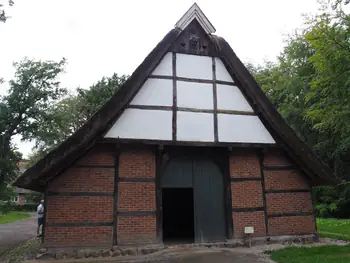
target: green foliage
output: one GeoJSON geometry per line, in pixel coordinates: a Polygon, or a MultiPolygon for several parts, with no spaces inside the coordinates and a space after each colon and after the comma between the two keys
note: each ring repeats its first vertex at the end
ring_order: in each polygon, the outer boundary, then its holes
{"type": "MultiPolygon", "coordinates": [[[[276,63],[267,62],[262,66],[248,66],[262,88],[287,122],[299,137],[315,150],[318,155],[334,170],[336,175],[345,180],[350,180],[350,90],[350,15],[345,13],[341,7],[350,1],[323,1],[323,12],[306,20],[304,30],[299,30],[287,39],[285,48],[280,54],[276,63]]],[[[318,216],[327,217],[350,217],[350,186],[346,182],[334,187],[319,187],[313,190],[315,207],[318,216]]]]}
{"type": "Polygon", "coordinates": [[[13,186],[9,185],[6,185],[2,190],[0,193],[0,200],[4,202],[8,202],[12,200],[16,195],[16,192],[13,186]]]}
{"type": "Polygon", "coordinates": [[[13,136],[17,135],[21,135],[24,140],[32,140],[38,138],[38,131],[43,119],[47,116],[47,111],[51,106],[54,101],[59,99],[66,94],[66,90],[59,87],[59,81],[56,80],[59,74],[63,72],[65,64],[65,58],[58,62],[50,61],[36,61],[25,58],[19,62],[14,63],[15,71],[15,75],[13,79],[9,81],[9,93],[5,96],[0,96],[0,189],[0,193],[3,191],[7,184],[12,182],[18,175],[18,170],[17,163],[21,160],[21,155],[17,152],[15,147],[12,143],[13,136]]]}
{"type": "Polygon", "coordinates": [[[334,245],[330,246],[308,247],[289,247],[271,252],[271,258],[275,261],[279,263],[345,263],[349,262],[350,246],[339,246],[334,245]]]}
{"type": "MultiPolygon", "coordinates": [[[[9,17],[7,16],[5,11],[4,6],[3,4],[0,4],[0,22],[1,22],[5,23],[9,17]]],[[[13,6],[14,5],[14,1],[13,0],[9,0],[7,1],[9,6],[13,6]]]]}
{"type": "Polygon", "coordinates": [[[88,89],[77,88],[77,95],[70,95],[59,101],[53,104],[47,109],[45,117],[41,120],[40,124],[37,128],[36,135],[36,149],[37,149],[29,159],[31,164],[32,164],[39,160],[51,149],[55,147],[71,135],[78,129],[103,105],[118,91],[119,87],[123,84],[127,77],[123,75],[120,78],[117,74],[113,74],[112,77],[104,77],[99,81],[88,89]]]}

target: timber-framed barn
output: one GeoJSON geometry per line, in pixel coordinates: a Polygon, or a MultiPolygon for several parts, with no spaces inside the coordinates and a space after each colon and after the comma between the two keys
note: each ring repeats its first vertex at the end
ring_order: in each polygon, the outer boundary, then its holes
{"type": "Polygon", "coordinates": [[[335,184],[338,180],[334,174],[288,126],[226,41],[215,35],[215,28],[195,3],[145,59],[111,99],[74,134],[21,175],[15,183],[16,186],[45,193],[45,223],[43,245],[47,247],[98,246],[153,244],[172,242],[215,242],[244,237],[244,227],[254,227],[254,238],[263,238],[299,235],[317,235],[311,196],[311,186],[335,184]]]}

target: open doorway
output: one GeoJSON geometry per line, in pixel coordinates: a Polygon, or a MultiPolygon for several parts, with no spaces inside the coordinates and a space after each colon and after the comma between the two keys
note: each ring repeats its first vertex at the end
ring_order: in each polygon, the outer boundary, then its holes
{"type": "Polygon", "coordinates": [[[190,243],[194,242],[194,219],[193,192],[193,188],[162,188],[162,196],[163,218],[163,243],[190,243]]]}

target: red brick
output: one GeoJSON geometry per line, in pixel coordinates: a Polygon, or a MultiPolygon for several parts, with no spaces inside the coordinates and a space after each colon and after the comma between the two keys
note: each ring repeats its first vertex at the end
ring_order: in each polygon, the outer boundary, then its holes
{"type": "Polygon", "coordinates": [[[315,233],[315,220],[314,216],[291,216],[287,217],[281,217],[269,218],[268,222],[269,228],[269,234],[272,235],[291,235],[306,234],[315,233]]]}
{"type": "Polygon", "coordinates": [[[311,193],[306,193],[300,192],[302,193],[271,193],[266,195],[267,206],[268,210],[268,214],[285,213],[313,212],[313,210],[311,197],[311,193]]]}
{"type": "Polygon", "coordinates": [[[155,187],[155,183],[151,182],[144,183],[138,182],[128,183],[130,182],[120,182],[118,185],[118,211],[152,211],[156,209],[156,203],[155,196],[156,198],[155,187]]]}
{"type": "Polygon", "coordinates": [[[113,218],[113,196],[49,196],[46,204],[48,207],[47,214],[47,218],[48,222],[54,222],[58,223],[69,222],[112,222],[113,218]]]}
{"type": "Polygon", "coordinates": [[[266,190],[285,190],[306,189],[310,189],[310,187],[305,177],[302,176],[300,172],[293,170],[276,170],[272,171],[266,170],[264,171],[265,185],[266,190]]]}
{"type": "Polygon", "coordinates": [[[247,227],[254,227],[254,236],[265,236],[266,231],[265,228],[265,220],[264,213],[263,211],[259,211],[257,212],[233,212],[233,217],[234,237],[243,237],[244,235],[244,228],[247,227]]]}
{"type": "Polygon", "coordinates": [[[260,177],[260,166],[258,157],[257,152],[253,151],[243,150],[239,150],[241,151],[234,152],[231,154],[230,159],[230,173],[231,177],[237,178],[254,177],[260,177]]]}
{"type": "Polygon", "coordinates": [[[266,166],[285,166],[290,165],[292,164],[291,160],[287,157],[283,151],[279,150],[274,150],[270,149],[268,152],[264,153],[264,159],[263,164],[266,166]]]}
{"type": "Polygon", "coordinates": [[[114,188],[114,168],[77,168],[71,167],[61,174],[54,179],[53,181],[49,183],[49,191],[72,192],[113,192],[114,188]]]}
{"type": "Polygon", "coordinates": [[[235,208],[241,208],[262,207],[263,205],[262,186],[260,181],[245,181],[243,182],[232,182],[231,184],[232,200],[232,207],[235,208]]]}
{"type": "Polygon", "coordinates": [[[118,219],[118,244],[147,244],[156,242],[156,216],[120,216],[118,219]]]}
{"type": "Polygon", "coordinates": [[[101,227],[71,227],[67,228],[63,227],[46,227],[44,245],[46,247],[71,247],[98,246],[111,246],[113,241],[113,227],[109,226],[103,226],[101,227]]]}
{"type": "Polygon", "coordinates": [[[153,152],[149,150],[132,150],[128,151],[123,151],[119,158],[119,177],[144,178],[155,178],[155,173],[156,167],[155,160],[155,156],[153,152]]]}
{"type": "Polygon", "coordinates": [[[115,165],[116,153],[115,145],[111,144],[113,145],[97,145],[94,147],[78,160],[74,163],[76,164],[81,165],[115,165]]]}

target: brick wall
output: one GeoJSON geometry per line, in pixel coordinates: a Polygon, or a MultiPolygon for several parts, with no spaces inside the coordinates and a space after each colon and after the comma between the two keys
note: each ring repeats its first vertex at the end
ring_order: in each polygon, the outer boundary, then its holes
{"type": "Polygon", "coordinates": [[[113,202],[114,180],[115,169],[113,167],[115,164],[115,147],[107,145],[97,145],[86,154],[78,160],[69,168],[63,172],[48,184],[49,195],[46,200],[46,223],[44,245],[48,247],[98,246],[112,245],[113,239],[113,202]]]}
{"type": "Polygon", "coordinates": [[[315,217],[313,216],[290,216],[288,217],[283,217],[269,218],[269,231],[270,235],[274,236],[277,235],[290,235],[307,234],[314,233],[315,231],[315,217]]]}
{"type": "Polygon", "coordinates": [[[244,227],[249,226],[254,226],[254,236],[265,236],[265,217],[263,211],[245,211],[243,209],[259,208],[263,207],[263,192],[261,180],[260,165],[257,151],[245,149],[241,149],[232,152],[230,158],[230,173],[232,180],[231,185],[233,216],[234,237],[242,237],[244,234],[244,227]],[[254,177],[257,180],[249,180],[254,177]],[[244,211],[237,212],[241,209],[244,211]]]}
{"type": "MultiPolygon", "coordinates": [[[[95,147],[73,165],[48,184],[47,210],[46,219],[48,225],[45,230],[45,243],[46,247],[73,246],[111,246],[116,235],[118,245],[156,243],[156,190],[155,186],[156,164],[155,155],[152,150],[144,149],[133,150],[122,147],[119,155],[117,204],[115,208],[117,212],[117,232],[113,234],[114,188],[115,164],[116,150],[114,144],[95,147]]],[[[262,168],[256,149],[240,149],[231,153],[229,161],[230,167],[234,237],[243,237],[245,226],[254,226],[255,236],[315,233],[315,222],[312,213],[311,195],[309,191],[310,187],[305,177],[300,171],[282,169],[292,164],[283,153],[276,151],[270,151],[265,154],[262,168]],[[265,218],[264,197],[266,201],[266,208],[267,218],[265,218]],[[274,171],[268,168],[274,166],[274,171]],[[264,179],[260,175],[263,171],[264,179]]]]}
{"type": "Polygon", "coordinates": [[[261,182],[260,180],[258,181],[251,181],[235,182],[231,182],[232,202],[232,207],[235,208],[250,208],[263,207],[262,188],[261,182]]]}
{"type": "Polygon", "coordinates": [[[120,216],[118,219],[118,244],[124,245],[135,244],[141,244],[156,243],[156,218],[155,214],[150,216],[120,216]]]}
{"type": "Polygon", "coordinates": [[[266,195],[266,199],[268,218],[268,227],[269,235],[285,235],[304,234],[315,233],[315,219],[312,214],[313,210],[312,203],[311,191],[309,183],[301,171],[294,169],[282,170],[269,170],[268,167],[289,166],[294,164],[280,151],[273,150],[264,154],[264,160],[263,164],[265,168],[264,171],[265,187],[267,191],[266,195]]]}
{"type": "Polygon", "coordinates": [[[156,167],[155,154],[150,150],[145,149],[143,150],[122,150],[119,159],[119,173],[120,181],[118,184],[118,229],[117,234],[118,244],[143,244],[156,242],[156,218],[155,214],[156,208],[155,173],[156,167]]]}
{"type": "Polygon", "coordinates": [[[244,226],[254,226],[254,236],[275,235],[281,235],[315,233],[315,228],[310,190],[310,186],[304,175],[299,170],[292,170],[293,163],[288,156],[280,150],[274,149],[270,149],[263,154],[263,162],[261,168],[258,154],[258,150],[250,149],[238,149],[230,154],[230,166],[234,235],[236,237],[240,237],[244,235],[244,226]],[[264,175],[264,184],[261,178],[260,167],[264,175]],[[264,206],[264,195],[266,199],[266,208],[264,206]],[[266,209],[267,218],[265,218],[265,213],[262,209],[266,209]],[[268,229],[264,226],[266,221],[268,229]]]}

